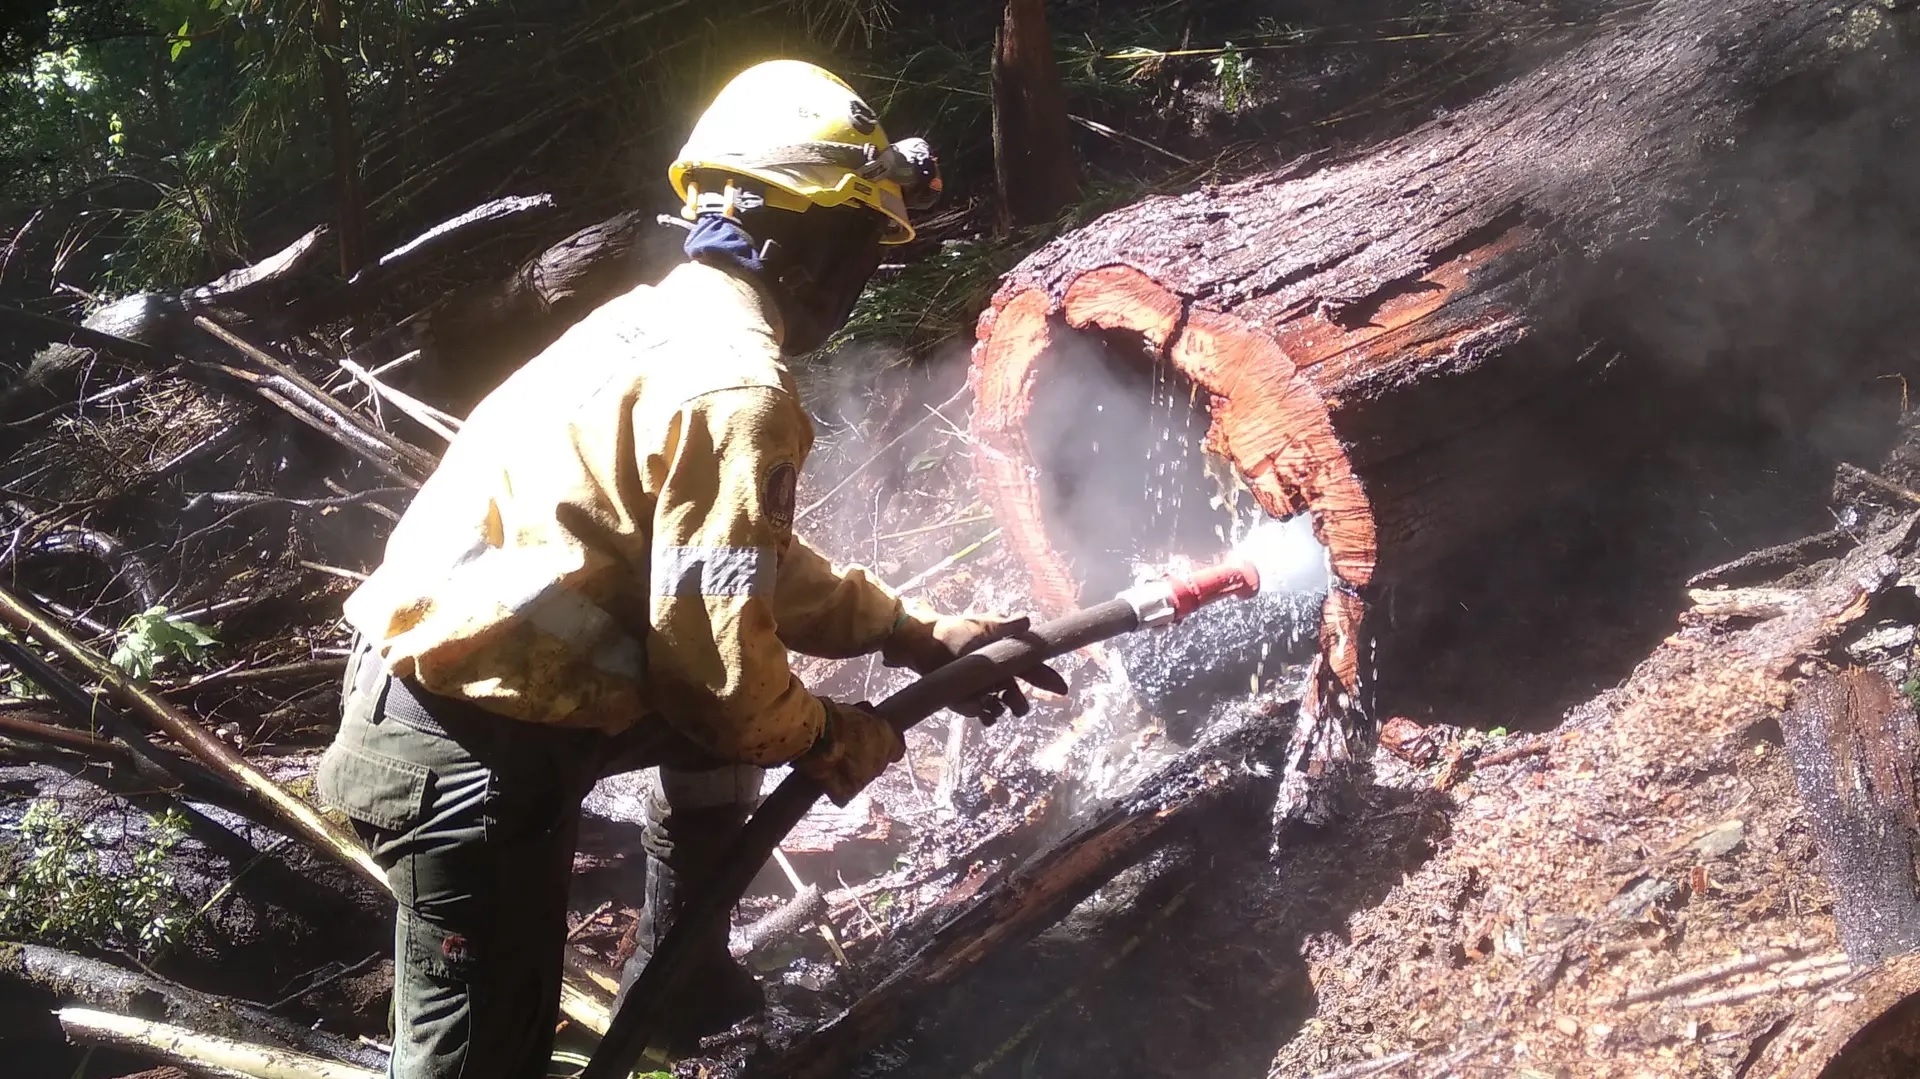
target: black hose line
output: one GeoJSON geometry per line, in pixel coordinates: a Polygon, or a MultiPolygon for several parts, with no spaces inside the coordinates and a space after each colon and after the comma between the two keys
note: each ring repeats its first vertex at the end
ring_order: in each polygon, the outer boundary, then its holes
{"type": "MultiPolygon", "coordinates": [[[[674,1013],[669,1003],[684,999],[692,943],[726,920],[775,850],[824,793],[814,781],[794,771],[765,800],[675,922],[611,1018],[609,1027],[579,1079],[625,1079],[674,1013]]],[[[1019,636],[997,641],[915,681],[880,703],[875,710],[903,732],[947,706],[975,697],[1008,679],[1052,658],[1139,628],[1137,611],[1125,600],[1115,599],[1031,628],[1019,636]]]]}

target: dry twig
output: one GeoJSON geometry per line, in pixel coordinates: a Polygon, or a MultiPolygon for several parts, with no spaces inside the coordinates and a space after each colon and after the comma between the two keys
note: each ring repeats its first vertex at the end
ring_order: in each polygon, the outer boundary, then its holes
{"type": "Polygon", "coordinates": [[[964,386],[952,396],[938,406],[929,409],[929,415],[921,418],[909,426],[854,467],[823,495],[799,510],[795,517],[796,522],[804,519],[824,505],[885,454],[922,427],[946,408],[960,401],[971,389],[970,384],[964,386]]]}
{"type": "Polygon", "coordinates": [[[1380,1074],[1416,1058],[1418,1053],[1411,1051],[1403,1051],[1372,1059],[1354,1063],[1310,1077],[1310,1079],[1362,1079],[1380,1074]]]}
{"type": "Polygon", "coordinates": [[[1782,992],[1820,988],[1848,977],[1852,972],[1851,965],[1843,961],[1836,965],[1808,970],[1760,983],[1683,998],[1675,1003],[1678,1008],[1695,1008],[1730,1004],[1782,992]]]}
{"type": "Polygon", "coordinates": [[[392,404],[418,423],[449,443],[454,440],[461,425],[461,420],[378,380],[373,373],[351,360],[342,358],[338,362],[341,367],[381,398],[392,404]]]}
{"type": "Polygon", "coordinates": [[[1761,969],[1794,957],[1797,953],[1787,949],[1771,949],[1763,952],[1739,956],[1725,962],[1679,975],[1658,985],[1624,994],[1613,1002],[1613,1007],[1624,1007],[1659,999],[1739,974],[1761,969]]]}

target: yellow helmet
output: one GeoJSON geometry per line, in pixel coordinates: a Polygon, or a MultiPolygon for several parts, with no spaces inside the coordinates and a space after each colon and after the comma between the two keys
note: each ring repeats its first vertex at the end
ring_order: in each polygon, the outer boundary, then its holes
{"type": "Polygon", "coordinates": [[[913,139],[890,143],[874,112],[847,83],[817,65],[793,60],[773,60],[746,69],[725,86],[699,120],[669,171],[669,180],[684,203],[683,216],[693,220],[705,194],[709,199],[724,192],[700,190],[700,173],[717,173],[727,178],[723,213],[734,208],[731,177],[746,177],[763,184],[766,205],[793,211],[855,203],[872,209],[890,219],[882,243],[903,244],[915,237],[908,206],[923,207],[941,189],[937,163],[923,140],[913,139]]]}

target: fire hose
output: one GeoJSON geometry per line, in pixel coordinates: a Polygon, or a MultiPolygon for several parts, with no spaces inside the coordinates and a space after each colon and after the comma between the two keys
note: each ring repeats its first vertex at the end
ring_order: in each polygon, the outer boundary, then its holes
{"type": "MultiPolygon", "coordinates": [[[[1260,591],[1260,574],[1249,559],[1236,555],[1212,566],[1135,586],[1111,599],[985,646],[921,678],[882,701],[874,710],[903,732],[941,709],[977,696],[1008,679],[1050,659],[1123,634],[1179,622],[1204,605],[1232,596],[1250,596],[1260,591]]],[[[797,772],[788,776],[758,808],[677,919],[610,1020],[605,1035],[578,1079],[623,1079],[632,1073],[672,1012],[670,1002],[685,999],[693,943],[725,921],[779,845],[824,794],[818,784],[797,772]]]]}

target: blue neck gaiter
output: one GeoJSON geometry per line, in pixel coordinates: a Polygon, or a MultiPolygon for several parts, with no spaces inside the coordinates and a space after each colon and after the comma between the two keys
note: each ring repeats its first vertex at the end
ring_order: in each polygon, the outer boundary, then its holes
{"type": "Polygon", "coordinates": [[[745,276],[749,279],[766,283],[766,269],[759,257],[759,249],[754,239],[735,221],[715,212],[698,216],[684,244],[684,252],[688,258],[745,276]]]}

